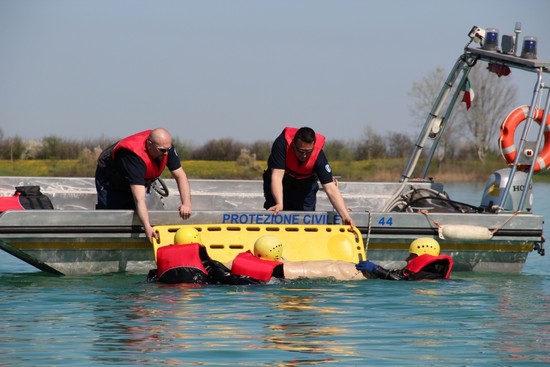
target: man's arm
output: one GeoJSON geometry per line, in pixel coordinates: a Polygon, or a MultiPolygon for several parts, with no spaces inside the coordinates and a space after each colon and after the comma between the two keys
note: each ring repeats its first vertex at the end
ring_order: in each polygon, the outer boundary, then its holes
{"type": "Polygon", "coordinates": [[[349,213],[347,209],[343,198],[339,190],[334,181],[322,185],[329,200],[335,209],[339,214],[342,218],[343,224],[348,224],[353,227],[355,226],[354,222],[349,213]]]}
{"type": "Polygon", "coordinates": [[[152,242],[154,238],[158,240],[158,235],[153,228],[150,223],[148,212],[145,199],[146,197],[146,190],[145,186],[141,185],[129,185],[135,202],[136,208],[136,212],[141,222],[144,227],[145,233],[147,238],[152,242]]]}
{"type": "Polygon", "coordinates": [[[176,181],[181,201],[181,205],[179,209],[180,216],[184,219],[188,219],[190,217],[192,210],[190,185],[188,179],[184,170],[181,167],[170,172],[176,181]]]}
{"type": "Polygon", "coordinates": [[[388,270],[373,262],[369,260],[364,260],[366,261],[361,261],[355,265],[356,269],[362,271],[364,275],[368,278],[367,274],[371,274],[376,277],[381,279],[394,280],[408,280],[404,273],[402,269],[396,270],[388,270]]]}
{"type": "Polygon", "coordinates": [[[272,169],[271,176],[271,190],[275,203],[275,205],[266,210],[272,211],[276,214],[283,210],[283,185],[282,183],[285,172],[285,169],[272,169]]]}

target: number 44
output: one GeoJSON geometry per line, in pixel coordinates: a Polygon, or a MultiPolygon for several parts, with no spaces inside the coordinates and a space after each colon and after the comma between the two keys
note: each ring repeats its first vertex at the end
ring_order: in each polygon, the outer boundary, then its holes
{"type": "Polygon", "coordinates": [[[379,225],[384,226],[392,226],[393,224],[393,218],[391,217],[381,217],[379,221],[378,222],[379,225]]]}

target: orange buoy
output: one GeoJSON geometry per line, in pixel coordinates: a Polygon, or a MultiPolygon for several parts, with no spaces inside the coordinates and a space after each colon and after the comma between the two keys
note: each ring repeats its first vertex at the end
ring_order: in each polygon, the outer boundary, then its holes
{"type": "MultiPolygon", "coordinates": [[[[499,143],[501,153],[506,161],[510,164],[514,163],[517,156],[517,152],[514,141],[515,132],[518,126],[528,117],[530,108],[529,106],[520,106],[513,110],[508,115],[503,121],[501,125],[499,143]]],[[[536,158],[535,163],[534,172],[538,172],[547,168],[550,166],[550,118],[547,119],[544,129],[544,137],[545,143],[539,154],[536,158]]],[[[544,110],[536,108],[534,112],[533,117],[536,122],[540,125],[544,114],[544,110]]],[[[526,165],[518,167],[521,169],[528,169],[526,165]]]]}

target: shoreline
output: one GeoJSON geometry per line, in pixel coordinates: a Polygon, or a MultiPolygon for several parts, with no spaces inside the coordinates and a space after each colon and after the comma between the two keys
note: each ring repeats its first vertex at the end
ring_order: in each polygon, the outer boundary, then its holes
{"type": "MultiPolygon", "coordinates": [[[[0,160],[0,177],[94,177],[96,160],[87,161],[74,160],[0,160]]],[[[345,182],[399,182],[403,173],[403,168],[406,163],[406,159],[373,159],[361,161],[331,161],[332,174],[340,181],[345,182]]],[[[182,166],[186,172],[189,179],[222,179],[261,180],[267,162],[251,162],[247,164],[240,164],[234,161],[182,161],[182,166]]],[[[478,161],[468,160],[457,162],[442,162],[433,164],[426,177],[439,182],[475,182],[484,183],[495,171],[508,167],[499,159],[492,159],[482,163],[478,161]]],[[[533,174],[533,182],[550,182],[550,176],[549,171],[533,174]]],[[[171,177],[169,172],[165,170],[162,177],[167,178],[171,177]]],[[[420,177],[417,171],[411,178],[420,177]]]]}

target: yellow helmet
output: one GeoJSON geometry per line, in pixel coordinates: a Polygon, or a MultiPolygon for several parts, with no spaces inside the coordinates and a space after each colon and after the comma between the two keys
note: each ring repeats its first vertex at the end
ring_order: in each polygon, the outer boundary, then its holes
{"type": "Polygon", "coordinates": [[[411,243],[409,249],[409,254],[415,254],[419,256],[423,254],[428,254],[434,256],[438,256],[440,253],[440,245],[435,239],[431,238],[418,238],[411,243]]]}
{"type": "Polygon", "coordinates": [[[254,256],[267,260],[282,261],[282,255],[283,245],[277,237],[270,235],[264,235],[257,239],[254,245],[254,256]]]}
{"type": "Polygon", "coordinates": [[[174,244],[184,244],[197,243],[201,243],[201,238],[200,234],[195,228],[191,227],[183,227],[179,229],[178,229],[174,237],[174,244]]]}

